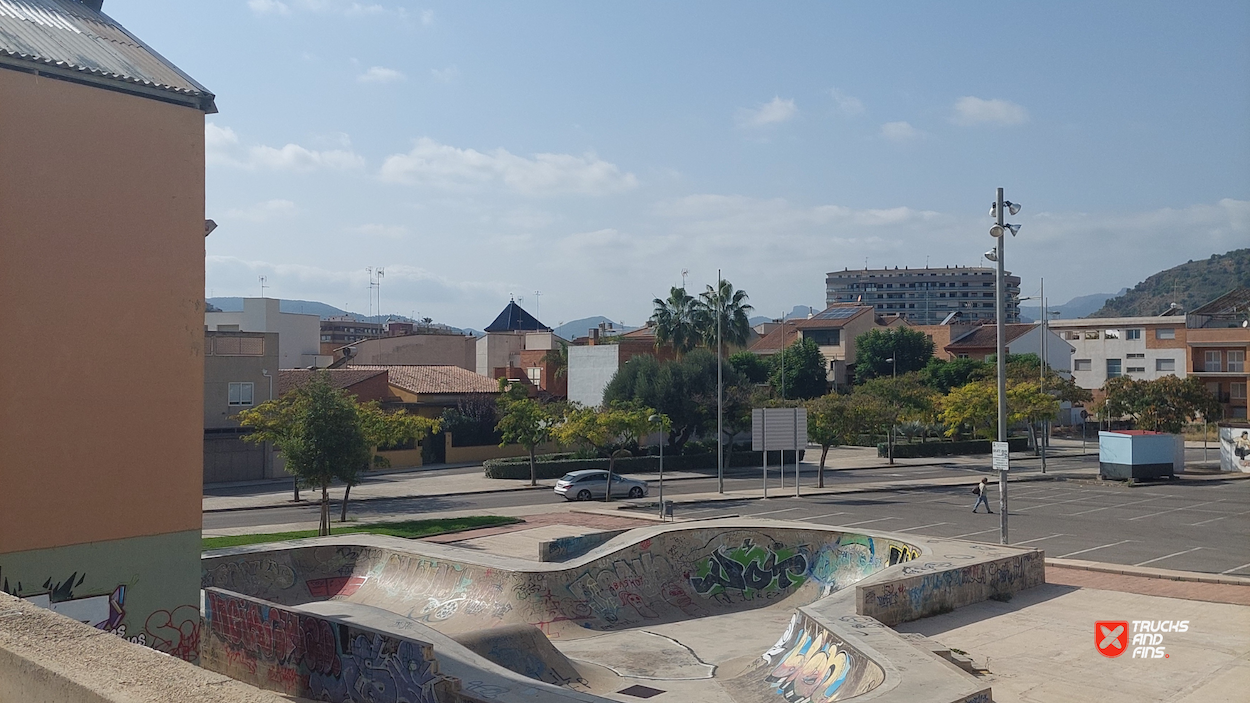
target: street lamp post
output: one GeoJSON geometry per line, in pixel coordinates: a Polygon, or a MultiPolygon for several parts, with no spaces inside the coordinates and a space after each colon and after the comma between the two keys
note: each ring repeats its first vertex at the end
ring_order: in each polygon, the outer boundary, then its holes
{"type": "Polygon", "coordinates": [[[663,459],[663,450],[666,439],[663,418],[656,414],[649,416],[649,422],[658,423],[660,428],[659,451],[659,515],[663,521],[664,516],[663,481],[664,476],[663,471],[664,466],[663,459]]]}
{"type": "MultiPolygon", "coordinates": [[[[1005,223],[1005,206],[1013,215],[1019,212],[1021,206],[1004,200],[1004,192],[1002,187],[996,189],[996,199],[991,209],[991,215],[995,217],[996,223],[989,232],[997,240],[992,259],[996,262],[996,346],[998,442],[1007,442],[1007,428],[1005,319],[1006,315],[1005,262],[1004,250],[1005,236],[1009,230],[1014,237],[1020,226],[1005,223]]],[[[1009,543],[1008,516],[1007,471],[999,471],[1000,502],[1000,543],[1005,544],[1009,543]]]]}
{"type": "MultiPolygon", "coordinates": [[[[894,461],[893,450],[895,430],[896,425],[892,418],[888,439],[887,437],[888,463],[893,465],[894,461]]],[[[892,378],[897,379],[897,368],[896,357],[892,357],[885,360],[892,364],[892,378]]]]}

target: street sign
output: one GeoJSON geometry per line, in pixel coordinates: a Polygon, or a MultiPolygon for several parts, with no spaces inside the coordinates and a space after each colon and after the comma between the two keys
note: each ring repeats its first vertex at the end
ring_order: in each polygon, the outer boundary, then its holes
{"type": "Polygon", "coordinates": [[[1009,444],[1006,442],[998,442],[996,441],[992,443],[993,468],[996,471],[1009,471],[1009,444]]]}
{"type": "Polygon", "coordinates": [[[752,409],[752,451],[800,450],[805,449],[808,442],[806,408],[774,408],[760,409],[752,409]]]}

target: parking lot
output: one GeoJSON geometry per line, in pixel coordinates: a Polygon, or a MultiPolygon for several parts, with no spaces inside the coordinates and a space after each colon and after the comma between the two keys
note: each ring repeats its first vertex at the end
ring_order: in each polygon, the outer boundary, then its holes
{"type": "MultiPolygon", "coordinates": [[[[1129,488],[1119,484],[1107,485],[1094,482],[1062,481],[1012,484],[1009,488],[1009,543],[1042,548],[1048,557],[1080,559],[1150,567],[1250,576],[1250,481],[1189,481],[1129,488]]],[[[733,514],[991,542],[999,542],[998,488],[992,483],[989,499],[995,515],[971,512],[975,498],[967,487],[934,488],[851,495],[716,502],[680,505],[682,518],[702,518],[733,514]]]]}

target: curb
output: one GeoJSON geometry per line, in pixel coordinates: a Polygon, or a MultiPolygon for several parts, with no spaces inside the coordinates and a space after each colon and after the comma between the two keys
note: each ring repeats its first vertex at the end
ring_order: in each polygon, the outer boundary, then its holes
{"type": "Polygon", "coordinates": [[[1243,586],[1250,586],[1250,578],[1197,572],[1161,569],[1078,560],[1051,558],[1045,558],[1045,564],[1049,567],[1133,576],[1145,578],[1243,586]]]}

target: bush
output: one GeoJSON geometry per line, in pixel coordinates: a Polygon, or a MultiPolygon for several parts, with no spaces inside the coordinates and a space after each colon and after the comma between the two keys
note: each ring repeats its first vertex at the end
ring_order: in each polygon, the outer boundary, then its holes
{"type": "MultiPolygon", "coordinates": [[[[913,444],[894,444],[894,458],[917,458],[943,456],[992,454],[992,442],[988,440],[966,440],[964,441],[917,443],[913,444]]],[[[1008,439],[1010,451],[1026,451],[1028,447],[1028,439],[1024,437],[1014,437],[1008,439]]],[[[888,457],[888,445],[880,442],[877,446],[879,457],[888,457]]]]}
{"type": "MultiPolygon", "coordinates": [[[[608,469],[609,460],[605,458],[580,459],[576,458],[550,459],[538,456],[535,468],[538,479],[558,478],[569,472],[586,469],[608,469]]],[[[508,479],[528,479],[530,475],[528,457],[487,460],[484,464],[484,474],[487,478],[508,479]]],[[[675,456],[665,455],[664,466],[666,470],[687,470],[716,469],[716,454],[708,454],[675,456]]],[[[637,473],[659,470],[658,456],[618,457],[613,470],[618,473],[637,473]]],[[[760,466],[762,462],[761,452],[734,452],[726,466],[733,467],[760,466]]]]}

